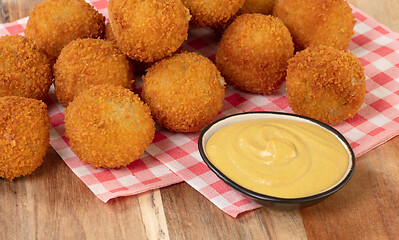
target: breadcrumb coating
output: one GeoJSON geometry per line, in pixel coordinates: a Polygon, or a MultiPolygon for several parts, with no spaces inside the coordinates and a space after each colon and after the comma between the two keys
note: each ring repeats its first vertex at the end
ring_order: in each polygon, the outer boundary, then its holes
{"type": "Polygon", "coordinates": [[[243,14],[254,13],[260,13],[266,15],[270,15],[272,12],[274,6],[275,0],[246,0],[243,5],[234,16],[233,16],[226,22],[214,28],[214,30],[215,30],[221,34],[223,34],[223,33],[228,26],[233,22],[234,22],[237,17],[243,14]]]}
{"type": "MultiPolygon", "coordinates": [[[[147,62],[149,63],[144,62],[136,61],[129,58],[130,61],[133,66],[135,73],[141,75],[145,73],[145,70],[149,68],[153,63],[154,62],[147,62]]],[[[109,22],[106,24],[105,31],[105,40],[110,41],[114,44],[116,44],[116,40],[112,30],[111,24],[109,22]]]]}
{"type": "Polygon", "coordinates": [[[292,35],[297,50],[301,50],[311,46],[321,46],[319,45],[331,46],[344,51],[348,46],[353,34],[353,29],[355,25],[355,21],[352,14],[352,10],[347,1],[343,0],[277,0],[273,11],[273,15],[281,19],[290,31],[292,35]]]}
{"type": "Polygon", "coordinates": [[[252,13],[259,13],[267,15],[271,14],[273,10],[274,5],[276,1],[277,0],[245,0],[244,4],[243,5],[238,12],[239,14],[252,13]]]}
{"type": "Polygon", "coordinates": [[[209,27],[216,28],[225,23],[233,16],[237,13],[237,12],[243,5],[245,0],[182,0],[185,6],[189,9],[192,16],[191,22],[194,26],[199,27],[209,27]]]}
{"type": "Polygon", "coordinates": [[[154,137],[155,131],[155,124],[151,116],[149,107],[135,94],[129,90],[122,87],[105,84],[94,86],[89,89],[84,91],[71,102],[65,111],[65,123],[66,135],[69,139],[72,151],[78,156],[81,161],[89,163],[95,167],[116,168],[127,165],[140,157],[144,152],[146,147],[150,145],[154,137]]]}
{"type": "Polygon", "coordinates": [[[105,26],[104,39],[108,41],[109,41],[114,44],[117,45],[115,37],[113,32],[112,29],[110,22],[108,22],[105,26]]]}
{"type": "Polygon", "coordinates": [[[78,95],[84,90],[94,85],[107,84],[122,86],[129,89],[133,89],[134,78],[133,69],[127,57],[111,42],[100,39],[87,38],[74,40],[67,45],[62,49],[61,53],[54,66],[55,87],[55,91],[57,98],[61,104],[65,107],[78,95]]]}
{"type": "Polygon", "coordinates": [[[29,175],[42,164],[49,142],[49,133],[50,119],[47,113],[47,106],[41,101],[28,98],[12,96],[0,97],[0,177],[7,179],[11,181],[17,177],[29,175]]]}
{"type": "Polygon", "coordinates": [[[173,54],[182,44],[187,38],[190,15],[187,8],[182,4],[180,0],[110,0],[108,7],[111,25],[118,47],[133,60],[144,62],[152,62],[173,54]]]}
{"type": "Polygon", "coordinates": [[[319,47],[311,47],[297,53],[289,62],[287,73],[286,87],[287,96],[291,109],[298,114],[307,116],[329,124],[338,123],[354,116],[361,106],[364,101],[366,90],[364,70],[359,60],[350,52],[346,52],[338,50],[332,47],[321,46],[319,47]]]}
{"type": "Polygon", "coordinates": [[[286,74],[287,61],[293,56],[294,50],[292,39],[288,30],[278,18],[257,13],[255,14],[245,14],[238,16],[236,20],[226,29],[218,46],[216,57],[216,65],[228,83],[239,89],[253,93],[269,94],[278,90],[284,81],[286,74]]]}
{"type": "Polygon", "coordinates": [[[45,54],[41,52],[33,42],[27,38],[19,35],[13,35],[0,37],[0,97],[5,96],[18,96],[32,98],[41,100],[46,97],[50,86],[52,82],[52,72],[49,59],[45,54]]]}
{"type": "Polygon", "coordinates": [[[94,38],[103,37],[105,25],[105,17],[83,0],[46,0],[34,6],[29,16],[25,31],[25,35],[36,43],[51,59],[53,63],[60,53],[62,48],[71,41],[78,38],[94,38]]]}
{"type": "Polygon", "coordinates": [[[162,126],[174,132],[194,132],[199,130],[211,122],[222,108],[222,103],[225,93],[224,80],[215,66],[210,60],[198,54],[194,53],[183,52],[157,62],[147,70],[147,74],[143,77],[142,98],[150,107],[155,120],[162,126]]]}

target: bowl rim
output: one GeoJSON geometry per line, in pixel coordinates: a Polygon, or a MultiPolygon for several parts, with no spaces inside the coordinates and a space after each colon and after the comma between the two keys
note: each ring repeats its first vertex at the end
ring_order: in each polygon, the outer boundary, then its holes
{"type": "Polygon", "coordinates": [[[303,203],[322,199],[336,192],[346,185],[354,173],[356,161],[355,160],[355,155],[352,148],[346,139],[338,130],[327,124],[312,118],[296,114],[283,112],[261,111],[252,111],[250,112],[246,112],[229,115],[214,121],[203,129],[200,134],[198,140],[198,146],[199,152],[202,158],[211,171],[215,173],[221,180],[234,189],[252,198],[257,200],[288,204],[293,203],[303,203]],[[301,118],[310,121],[331,132],[341,140],[345,144],[351,159],[352,164],[346,176],[339,181],[335,186],[325,191],[310,196],[295,198],[286,198],[276,197],[259,193],[248,189],[238,184],[229,178],[216,167],[212,163],[205,153],[205,148],[202,143],[205,133],[214,125],[229,118],[235,117],[241,115],[246,115],[248,114],[268,114],[286,116],[297,118],[301,118]]]}

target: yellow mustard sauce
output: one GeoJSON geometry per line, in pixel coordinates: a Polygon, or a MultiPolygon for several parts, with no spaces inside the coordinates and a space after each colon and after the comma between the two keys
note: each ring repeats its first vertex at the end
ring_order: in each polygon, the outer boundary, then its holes
{"type": "Polygon", "coordinates": [[[241,186],[259,193],[282,198],[295,198],[313,195],[321,192],[335,185],[346,173],[349,163],[349,155],[343,145],[333,134],[318,126],[309,123],[283,119],[260,119],[242,122],[230,125],[220,130],[210,137],[206,145],[206,153],[211,162],[226,176],[241,186]]]}

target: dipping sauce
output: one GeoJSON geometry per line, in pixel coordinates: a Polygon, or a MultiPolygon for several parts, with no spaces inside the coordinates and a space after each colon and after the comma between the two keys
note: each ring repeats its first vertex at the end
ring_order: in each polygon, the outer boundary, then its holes
{"type": "Polygon", "coordinates": [[[308,123],[284,119],[259,119],[236,123],[228,126],[218,131],[208,140],[205,150],[210,161],[225,175],[233,181],[245,188],[263,194],[283,198],[296,198],[310,196],[324,191],[336,185],[344,176],[348,170],[350,158],[348,152],[336,136],[320,126],[308,123]]]}

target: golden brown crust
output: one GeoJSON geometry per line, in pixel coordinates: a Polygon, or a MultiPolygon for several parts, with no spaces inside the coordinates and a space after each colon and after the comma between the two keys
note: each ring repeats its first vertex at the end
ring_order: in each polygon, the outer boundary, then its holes
{"type": "Polygon", "coordinates": [[[52,81],[52,72],[49,59],[44,53],[40,52],[38,48],[32,41],[25,37],[17,35],[13,35],[11,36],[5,36],[0,38],[0,97],[5,96],[20,96],[42,100],[46,97],[52,81]]]}
{"type": "Polygon", "coordinates": [[[169,56],[176,51],[187,38],[188,32],[188,24],[190,17],[189,12],[179,0],[145,0],[141,1],[135,0],[111,0],[108,7],[112,29],[119,48],[131,58],[137,61],[148,62],[152,62],[160,59],[164,57],[169,56]]]}
{"type": "Polygon", "coordinates": [[[105,26],[105,28],[104,39],[111,42],[116,45],[116,40],[114,34],[112,30],[112,27],[109,21],[105,26]]]}
{"type": "Polygon", "coordinates": [[[49,129],[50,119],[47,113],[47,107],[42,101],[21,97],[12,96],[8,97],[0,97],[0,177],[13,181],[14,178],[31,174],[37,168],[42,164],[49,142],[49,129]]]}
{"type": "Polygon", "coordinates": [[[133,88],[134,76],[132,67],[127,57],[111,42],[100,39],[87,38],[74,40],[64,47],[54,67],[55,87],[56,96],[60,103],[65,107],[82,91],[94,85],[107,84],[116,85],[131,89],[133,88]]]}
{"type": "Polygon", "coordinates": [[[65,111],[65,122],[66,136],[69,138],[72,151],[79,157],[81,161],[89,163],[95,167],[114,168],[125,166],[137,159],[143,154],[145,149],[152,142],[155,132],[155,125],[150,113],[149,107],[135,94],[129,90],[118,86],[108,85],[97,85],[83,92],[71,102],[65,111]]]}
{"type": "Polygon", "coordinates": [[[142,96],[144,101],[147,102],[150,107],[155,120],[162,126],[172,131],[179,132],[195,132],[211,122],[221,109],[224,96],[224,81],[219,72],[212,62],[208,59],[198,54],[185,52],[160,61],[147,70],[147,74],[143,78],[142,96]]]}
{"type": "Polygon", "coordinates": [[[197,27],[203,27],[207,26],[215,28],[225,23],[233,16],[234,16],[244,3],[245,0],[182,0],[185,5],[190,11],[192,15],[191,23],[197,27]]]}
{"type": "Polygon", "coordinates": [[[293,55],[294,50],[292,40],[289,31],[279,19],[274,17],[260,14],[245,14],[239,16],[225,31],[219,44],[216,56],[216,65],[228,83],[242,90],[254,93],[270,94],[279,89],[285,78],[287,62],[293,55]]]}
{"type": "Polygon", "coordinates": [[[277,0],[273,11],[273,15],[281,19],[290,31],[297,49],[300,50],[310,46],[317,46],[322,45],[331,46],[344,51],[348,46],[353,34],[353,30],[355,23],[351,8],[346,0],[277,0]]]}
{"type": "Polygon", "coordinates": [[[286,91],[289,104],[293,111],[299,114],[314,118],[328,124],[331,124],[343,121],[354,116],[361,106],[364,101],[366,84],[365,79],[364,70],[359,60],[350,52],[341,51],[331,47],[319,46],[321,47],[311,47],[302,51],[297,53],[289,62],[287,73],[286,91]]]}
{"type": "Polygon", "coordinates": [[[57,58],[61,51],[61,49],[71,41],[78,38],[95,38],[102,37],[104,33],[105,21],[105,17],[83,0],[46,0],[34,6],[35,7],[30,13],[25,31],[25,35],[36,43],[53,61],[57,58]]]}
{"type": "Polygon", "coordinates": [[[231,17],[228,21],[216,27],[213,29],[221,34],[222,34],[229,25],[239,16],[243,14],[254,13],[260,13],[266,15],[270,15],[272,12],[274,6],[275,0],[246,0],[243,6],[239,9],[237,13],[231,17]]]}
{"type": "Polygon", "coordinates": [[[245,0],[244,4],[243,5],[238,12],[239,14],[252,13],[259,13],[267,15],[271,14],[273,10],[274,5],[276,1],[277,0],[245,0]]]}
{"type": "MultiPolygon", "coordinates": [[[[135,73],[141,75],[145,73],[145,70],[149,68],[153,63],[154,62],[142,62],[133,60],[129,58],[130,61],[134,69],[135,73]]],[[[116,45],[116,40],[112,30],[111,24],[109,23],[107,23],[105,29],[105,40],[109,41],[116,45]]]]}

